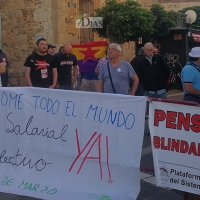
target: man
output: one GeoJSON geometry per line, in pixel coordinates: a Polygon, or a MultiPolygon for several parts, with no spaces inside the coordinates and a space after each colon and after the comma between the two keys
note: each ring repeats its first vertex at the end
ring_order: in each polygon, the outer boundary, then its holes
{"type": "Polygon", "coordinates": [[[194,47],[189,54],[190,58],[190,60],[182,70],[181,75],[182,82],[184,93],[184,100],[189,101],[195,102],[200,104],[200,47],[194,47]]]}
{"type": "Polygon", "coordinates": [[[134,95],[138,86],[139,80],[135,72],[132,67],[128,62],[119,59],[122,53],[122,48],[117,44],[113,43],[109,45],[108,50],[108,58],[109,62],[104,64],[101,70],[99,75],[98,88],[98,92],[111,93],[123,94],[128,95],[129,93],[129,82],[130,78],[132,79],[134,83],[130,93],[132,95],[134,95]],[[109,74],[109,70],[110,72],[110,77],[109,74]]]}
{"type": "MultiPolygon", "coordinates": [[[[95,74],[95,70],[87,72],[85,72],[81,74],[81,78],[80,83],[81,81],[80,90],[83,91],[96,92],[97,90],[98,79],[98,75],[95,74]]],[[[83,44],[87,42],[83,41],[80,43],[83,44]]]]}
{"type": "Polygon", "coordinates": [[[58,74],[58,89],[73,90],[73,85],[75,82],[77,78],[78,71],[77,66],[77,60],[75,55],[73,54],[72,53],[72,46],[69,44],[65,44],[63,47],[63,51],[56,54],[54,56],[57,66],[58,74]]]}
{"type": "Polygon", "coordinates": [[[107,52],[108,48],[107,47],[105,53],[106,55],[107,56],[99,60],[97,65],[95,69],[95,74],[98,76],[101,70],[103,65],[108,62],[107,52]]]}
{"type": "MultiPolygon", "coordinates": [[[[139,79],[139,82],[138,87],[136,91],[135,96],[143,96],[144,94],[144,92],[142,82],[142,78],[140,76],[140,68],[141,64],[145,58],[144,47],[141,47],[138,52],[138,56],[137,56],[134,58],[133,59],[130,63],[131,64],[139,79]]],[[[132,85],[133,83],[131,80],[130,82],[130,86],[132,89],[132,85]]]]}
{"type": "Polygon", "coordinates": [[[1,77],[2,87],[7,87],[8,81],[8,77],[9,79],[8,74],[8,70],[9,64],[6,56],[4,52],[0,49],[0,58],[1,56],[6,67],[6,73],[2,74],[1,73],[1,77]]]}
{"type": "Polygon", "coordinates": [[[55,50],[56,46],[49,44],[48,47],[48,53],[52,55],[56,54],[55,53],[55,50]]]}
{"type": "Polygon", "coordinates": [[[36,42],[37,48],[37,52],[30,55],[26,60],[24,65],[25,67],[25,76],[28,86],[31,87],[51,88],[55,88],[56,87],[57,79],[57,70],[55,62],[52,55],[51,55],[47,53],[47,49],[48,45],[46,40],[43,37],[36,42]]]}
{"type": "Polygon", "coordinates": [[[141,62],[141,66],[139,68],[140,72],[140,76],[142,80],[144,91],[144,95],[149,97],[160,98],[166,98],[166,87],[170,72],[169,73],[169,68],[166,62],[162,56],[158,54],[153,54],[153,50],[154,48],[152,43],[146,43],[144,46],[145,59],[141,62]]]}

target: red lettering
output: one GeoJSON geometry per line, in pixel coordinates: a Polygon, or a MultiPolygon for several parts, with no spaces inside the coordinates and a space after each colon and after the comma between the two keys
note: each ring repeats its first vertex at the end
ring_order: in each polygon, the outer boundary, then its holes
{"type": "Polygon", "coordinates": [[[197,154],[196,145],[193,141],[190,146],[188,154],[193,154],[193,155],[197,156],[197,154]]]}
{"type": "Polygon", "coordinates": [[[154,148],[159,149],[160,147],[160,137],[156,136],[154,136],[153,139],[154,148]]]}
{"type": "Polygon", "coordinates": [[[180,140],[177,140],[177,141],[174,139],[172,139],[171,151],[174,151],[174,148],[176,152],[179,152],[180,140]]]}
{"type": "Polygon", "coordinates": [[[108,136],[106,136],[106,152],[107,152],[106,156],[106,160],[108,171],[109,179],[110,177],[109,183],[113,183],[112,182],[111,178],[112,179],[111,177],[111,173],[109,163],[109,150],[108,146],[109,146],[108,140],[108,136]]]}
{"type": "Polygon", "coordinates": [[[189,131],[190,129],[190,114],[188,113],[187,112],[185,117],[183,113],[178,113],[178,121],[177,128],[178,130],[182,130],[182,125],[186,131],[189,131]]]}
{"type": "Polygon", "coordinates": [[[191,121],[193,125],[190,126],[192,131],[196,133],[199,133],[200,131],[200,115],[196,114],[192,116],[191,121]]]}
{"type": "Polygon", "coordinates": [[[86,159],[92,159],[97,160],[99,161],[100,171],[100,177],[102,180],[102,172],[101,157],[101,151],[100,147],[101,143],[101,134],[100,134],[93,143],[88,151],[86,155],[81,163],[81,164],[78,171],[77,170],[77,174],[79,174],[82,168],[84,163],[85,163],[86,159]],[[89,155],[94,146],[97,141],[98,141],[98,155],[99,153],[98,157],[89,157],[89,155]]]}
{"type": "Polygon", "coordinates": [[[170,151],[171,142],[171,138],[168,138],[168,141],[167,150],[170,151]]]}
{"type": "Polygon", "coordinates": [[[189,148],[189,146],[187,142],[182,140],[181,142],[180,149],[180,153],[187,153],[189,148]]]}
{"type": "Polygon", "coordinates": [[[166,128],[175,129],[176,129],[176,124],[172,124],[176,122],[176,118],[174,117],[177,117],[177,112],[169,111],[167,111],[167,117],[166,124],[166,128]]]}
{"type": "Polygon", "coordinates": [[[70,173],[78,159],[80,158],[85,151],[87,147],[88,147],[90,143],[91,145],[86,155],[81,163],[79,168],[77,172],[77,174],[80,172],[86,159],[90,159],[94,160],[94,159],[99,161],[100,171],[100,177],[102,180],[102,173],[101,156],[101,151],[100,147],[101,141],[101,134],[99,135],[98,136],[92,144],[91,143],[94,137],[96,136],[97,132],[94,133],[89,140],[85,146],[81,151],[80,147],[80,143],[78,135],[78,132],[76,128],[76,140],[77,144],[78,154],[74,160],[72,164],[69,169],[69,171],[70,173]],[[88,156],[93,148],[97,141],[98,141],[98,157],[90,157],[88,156]]]}
{"type": "Polygon", "coordinates": [[[159,122],[162,121],[164,121],[166,117],[166,115],[164,111],[163,110],[159,110],[155,109],[154,122],[154,126],[159,126],[159,122]]]}
{"type": "Polygon", "coordinates": [[[167,150],[167,146],[165,146],[165,138],[163,136],[161,139],[161,149],[166,150],[167,150]]]}

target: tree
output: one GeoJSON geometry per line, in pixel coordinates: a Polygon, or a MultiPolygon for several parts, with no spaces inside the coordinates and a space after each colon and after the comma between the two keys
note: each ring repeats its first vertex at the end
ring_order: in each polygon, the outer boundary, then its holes
{"type": "Polygon", "coordinates": [[[194,6],[192,7],[188,7],[183,9],[178,12],[183,13],[184,13],[188,10],[193,10],[197,13],[197,17],[198,16],[196,21],[192,24],[186,24],[188,28],[193,29],[199,29],[200,31],[200,6],[194,6]]]}
{"type": "Polygon", "coordinates": [[[151,11],[154,16],[154,23],[153,28],[154,30],[152,35],[150,36],[153,38],[154,38],[167,35],[169,33],[169,29],[176,26],[177,25],[177,21],[179,16],[177,15],[179,14],[174,11],[166,11],[163,6],[157,4],[153,4],[151,7],[151,11]]]}
{"type": "Polygon", "coordinates": [[[121,44],[122,44],[129,41],[134,41],[138,39],[138,37],[146,36],[148,34],[152,34],[153,32],[154,17],[151,13],[151,12],[143,8],[142,8],[140,4],[132,0],[127,0],[124,2],[119,3],[115,0],[107,0],[105,6],[101,8],[96,9],[95,12],[95,17],[103,17],[103,28],[96,29],[98,28],[93,29],[93,31],[97,33],[100,37],[107,38],[108,38],[110,42],[115,42],[121,44]]]}

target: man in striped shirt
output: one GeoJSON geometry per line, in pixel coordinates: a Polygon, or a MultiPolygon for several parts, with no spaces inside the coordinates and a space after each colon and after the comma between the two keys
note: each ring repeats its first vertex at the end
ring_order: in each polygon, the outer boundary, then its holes
{"type": "MultiPolygon", "coordinates": [[[[100,72],[103,65],[108,62],[108,60],[107,56],[103,58],[99,60],[99,61],[95,69],[95,74],[98,75],[99,75],[100,72]]],[[[106,52],[106,54],[107,54],[107,53],[106,52]]]]}

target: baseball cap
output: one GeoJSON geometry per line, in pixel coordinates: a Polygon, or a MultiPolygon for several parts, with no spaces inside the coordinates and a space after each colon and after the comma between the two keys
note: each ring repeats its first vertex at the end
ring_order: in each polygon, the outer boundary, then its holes
{"type": "Polygon", "coordinates": [[[196,47],[192,48],[191,52],[189,54],[190,57],[195,58],[200,58],[200,47],[196,47]]]}
{"type": "Polygon", "coordinates": [[[48,46],[48,50],[50,48],[56,48],[56,46],[49,44],[48,46]]]}

